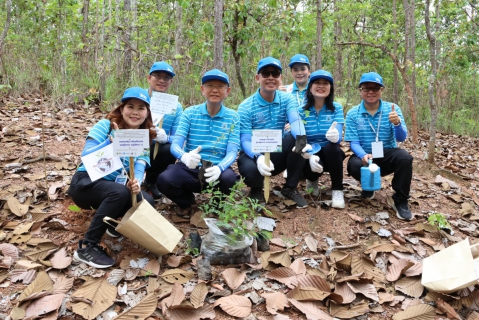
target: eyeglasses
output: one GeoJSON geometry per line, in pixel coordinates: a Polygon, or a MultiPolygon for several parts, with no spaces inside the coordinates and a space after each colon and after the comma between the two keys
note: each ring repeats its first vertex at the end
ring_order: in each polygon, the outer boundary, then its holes
{"type": "Polygon", "coordinates": [[[382,87],[373,87],[367,88],[363,87],[359,89],[361,90],[360,91],[367,93],[370,92],[375,92],[375,93],[381,90],[382,87]]]}
{"type": "Polygon", "coordinates": [[[271,74],[273,77],[274,78],[279,78],[281,74],[281,71],[277,70],[261,70],[260,73],[263,78],[268,78],[271,74]]]}
{"type": "Polygon", "coordinates": [[[204,84],[203,87],[207,88],[209,90],[217,89],[218,90],[224,90],[228,88],[228,86],[226,85],[216,85],[208,84],[204,84]]]}
{"type": "Polygon", "coordinates": [[[150,74],[155,77],[155,78],[159,80],[168,81],[172,80],[172,77],[170,76],[163,75],[155,73],[150,74]]]}

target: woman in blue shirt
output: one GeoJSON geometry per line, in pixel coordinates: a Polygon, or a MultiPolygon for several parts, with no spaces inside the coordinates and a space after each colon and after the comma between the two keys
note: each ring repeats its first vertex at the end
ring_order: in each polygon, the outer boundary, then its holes
{"type": "Polygon", "coordinates": [[[324,170],[330,173],[332,187],[332,207],[337,208],[345,208],[343,189],[343,161],[345,158],[345,154],[340,148],[340,144],[344,122],[343,107],[338,103],[334,102],[334,82],[331,74],[324,70],[317,70],[311,74],[310,81],[307,88],[306,95],[306,101],[304,105],[299,107],[299,111],[304,122],[307,138],[307,144],[302,153],[303,157],[309,160],[309,165],[305,165],[303,173],[307,180],[307,189],[312,188],[315,196],[319,195],[318,180],[324,170]]]}
{"type": "MultiPolygon", "coordinates": [[[[96,209],[88,230],[83,239],[79,241],[79,247],[74,254],[74,258],[96,268],[106,268],[114,265],[114,260],[106,254],[99,244],[105,232],[112,237],[119,237],[119,233],[102,221],[105,216],[117,219],[123,216],[132,206],[131,193],[136,194],[138,201],[142,200],[139,192],[153,207],[154,201],[149,193],[141,191],[140,187],[146,167],[151,165],[149,153],[134,158],[134,180],[129,180],[126,184],[119,178],[123,169],[120,169],[92,182],[83,163],[78,169],[72,179],[68,192],[75,204],[84,209],[96,209]]],[[[101,120],[92,127],[88,134],[82,154],[82,157],[97,151],[110,144],[114,129],[149,129],[151,141],[156,135],[155,130],[150,129],[153,125],[149,107],[150,99],[147,91],[141,88],[134,87],[126,90],[121,101],[122,103],[108,114],[105,119],[101,120]]],[[[129,157],[120,158],[126,172],[129,172],[129,157]]]]}

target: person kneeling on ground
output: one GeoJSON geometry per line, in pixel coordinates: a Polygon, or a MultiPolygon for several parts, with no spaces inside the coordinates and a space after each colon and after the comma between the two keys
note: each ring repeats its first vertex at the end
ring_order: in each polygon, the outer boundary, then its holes
{"type": "MultiPolygon", "coordinates": [[[[116,219],[122,217],[132,206],[132,193],[137,195],[137,200],[141,201],[142,197],[154,207],[154,201],[150,194],[141,190],[140,186],[146,167],[149,166],[150,159],[148,154],[134,158],[134,173],[135,179],[128,181],[126,185],[115,182],[124,170],[129,173],[129,157],[120,157],[124,168],[115,171],[102,178],[92,182],[82,163],[72,179],[68,193],[76,205],[84,209],[96,209],[95,213],[88,229],[83,239],[79,241],[79,247],[74,254],[74,258],[96,268],[106,268],[114,265],[114,260],[106,254],[104,250],[99,244],[105,232],[112,237],[117,237],[121,235],[112,227],[103,222],[103,218],[107,216],[116,219]],[[142,192],[142,196],[138,193],[142,192]]],[[[114,134],[113,130],[122,129],[150,129],[150,140],[155,137],[155,131],[149,128],[153,126],[149,105],[150,100],[147,91],[141,88],[135,87],[126,90],[121,100],[122,103],[108,114],[105,119],[101,120],[92,127],[88,134],[82,154],[82,157],[95,152],[112,143],[111,138],[114,134]]]]}
{"type": "MultiPolygon", "coordinates": [[[[381,177],[393,173],[392,187],[395,192],[392,197],[394,201],[393,207],[399,219],[412,220],[412,215],[408,206],[408,201],[412,176],[412,167],[413,157],[406,151],[397,147],[396,141],[403,142],[407,137],[407,129],[400,107],[394,104],[381,99],[384,88],[382,77],[374,72],[362,74],[359,85],[360,94],[362,99],[361,103],[347,112],[346,121],[345,141],[349,141],[354,154],[350,158],[347,165],[348,175],[352,176],[357,180],[361,180],[361,167],[368,164],[370,159],[381,168],[381,177]]],[[[374,199],[374,191],[366,191],[362,190],[362,198],[374,199]]]]}
{"type": "Polygon", "coordinates": [[[222,193],[229,194],[232,187],[239,180],[239,176],[230,167],[236,158],[240,143],[239,138],[239,116],[235,111],[223,105],[223,101],[231,91],[229,77],[220,70],[214,69],[205,73],[202,78],[201,92],[206,99],[205,103],[187,108],[183,113],[175,136],[171,146],[171,152],[180,162],[170,166],[158,177],[157,186],[159,190],[179,207],[177,215],[182,216],[189,216],[191,212],[191,206],[195,203],[194,192],[198,193],[212,182],[219,181],[217,186],[222,193]],[[204,175],[206,179],[201,182],[198,176],[200,160],[206,160],[212,162],[213,166],[207,169],[204,175]],[[182,148],[185,143],[185,149],[182,148]]]}
{"type": "Polygon", "coordinates": [[[331,74],[324,70],[317,70],[311,74],[311,78],[306,91],[306,102],[304,106],[300,106],[298,110],[304,123],[307,137],[307,143],[306,152],[302,153],[303,157],[309,161],[304,167],[303,175],[306,177],[306,185],[308,190],[312,188],[312,195],[319,196],[318,179],[322,174],[323,170],[330,173],[332,193],[332,208],[345,208],[343,189],[343,162],[346,156],[340,147],[342,135],[342,129],[344,122],[343,108],[340,104],[334,101],[334,82],[331,74]]]}

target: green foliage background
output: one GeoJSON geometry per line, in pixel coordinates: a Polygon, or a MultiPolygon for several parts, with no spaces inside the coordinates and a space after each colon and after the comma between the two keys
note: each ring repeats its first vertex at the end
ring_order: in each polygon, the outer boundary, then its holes
{"type": "MultiPolygon", "coordinates": [[[[106,0],[89,0],[87,25],[83,21],[86,0],[14,0],[12,4],[12,19],[0,57],[0,86],[14,96],[41,91],[57,100],[60,106],[78,102],[88,103],[100,102],[106,109],[118,103],[124,88],[135,85],[147,86],[146,75],[153,61],[165,60],[174,66],[177,74],[170,90],[174,94],[178,94],[183,105],[189,106],[203,101],[199,89],[201,73],[213,67],[214,37],[214,1],[106,0]],[[85,25],[87,31],[84,39],[81,34],[85,25]],[[126,10],[134,4],[137,10],[126,10]],[[131,66],[126,62],[131,53],[131,66]]],[[[258,88],[253,78],[259,58],[271,55],[280,59],[285,67],[284,82],[289,83],[293,80],[287,66],[290,57],[297,53],[307,54],[315,67],[316,61],[317,38],[316,31],[317,1],[279,0],[234,0],[225,2],[223,19],[225,72],[232,78],[232,93],[226,104],[234,108],[244,99],[239,84],[239,75],[243,79],[247,97],[258,88]]],[[[382,75],[388,88],[392,88],[394,66],[391,58],[379,49],[355,44],[341,46],[337,43],[361,41],[383,45],[390,51],[397,42],[397,57],[410,74],[413,66],[405,58],[405,23],[403,1],[397,1],[397,20],[394,24],[392,1],[322,0],[321,5],[323,23],[321,67],[335,74],[340,71],[342,79],[334,84],[346,109],[360,101],[356,87],[361,73],[374,70],[382,75]],[[335,36],[335,25],[341,27],[341,34],[335,36]],[[342,57],[342,65],[335,60],[339,51],[342,57]]],[[[439,107],[438,127],[440,131],[479,136],[479,116],[475,107],[479,97],[478,86],[478,61],[479,57],[477,1],[441,0],[438,27],[434,32],[440,44],[437,99],[439,107]]],[[[427,82],[430,74],[429,47],[424,24],[424,1],[416,1],[415,13],[416,59],[416,104],[419,126],[427,128],[430,116],[427,94],[427,82]]],[[[400,99],[396,101],[408,114],[406,94],[399,76],[400,99]]],[[[6,0],[0,0],[0,29],[6,24],[6,0]]],[[[392,90],[386,90],[384,98],[392,100],[392,90]]],[[[432,25],[436,25],[435,14],[432,10],[432,25]]]]}

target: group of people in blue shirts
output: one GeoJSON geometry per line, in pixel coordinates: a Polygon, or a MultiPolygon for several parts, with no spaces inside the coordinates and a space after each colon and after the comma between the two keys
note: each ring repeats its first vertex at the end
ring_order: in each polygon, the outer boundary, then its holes
{"type": "MultiPolygon", "coordinates": [[[[259,86],[258,90],[239,105],[236,111],[225,106],[224,101],[231,92],[230,80],[227,74],[217,69],[206,71],[201,78],[201,90],[206,102],[184,109],[179,102],[174,114],[164,115],[161,127],[153,125],[158,120],[153,118],[149,107],[151,91],[166,93],[175,77],[174,69],[164,61],[154,62],[147,77],[149,90],[136,87],[126,89],[119,105],[89,130],[82,157],[113,143],[111,137],[117,129],[148,129],[153,149],[155,144],[159,144],[158,153],[134,158],[134,178],[123,184],[118,179],[129,167],[129,158],[121,158],[124,168],[93,182],[82,164],[73,177],[68,193],[79,207],[86,209],[96,209],[88,230],[74,253],[76,259],[98,268],[113,266],[114,262],[99,244],[105,232],[112,237],[120,236],[115,229],[102,221],[106,215],[114,219],[121,218],[132,205],[131,194],[136,194],[139,202],[142,198],[154,206],[154,201],[165,195],[178,206],[177,216],[189,216],[195,203],[194,193],[199,193],[212,182],[225,195],[241,177],[250,189],[249,197],[264,202],[263,177],[278,175],[286,170],[285,181],[277,195],[294,201],[298,208],[308,207],[308,203],[298,189],[298,183],[303,176],[307,179],[307,188],[312,189],[313,196],[319,194],[318,179],[325,171],[331,175],[332,208],[344,208],[343,179],[343,162],[346,157],[340,146],[345,126],[344,140],[350,143],[353,154],[347,162],[347,174],[360,181],[360,169],[372,160],[381,168],[381,175],[395,173],[392,181],[394,209],[400,219],[410,220],[412,215],[407,204],[412,176],[412,157],[404,150],[397,147],[397,143],[405,140],[407,136],[406,125],[399,106],[381,99],[384,86],[381,76],[374,72],[362,74],[359,84],[361,103],[348,111],[345,122],[343,107],[334,100],[334,80],[330,72],[323,70],[311,71],[308,57],[299,53],[291,58],[289,66],[295,81],[292,85],[282,86],[283,69],[280,61],[272,57],[263,58],[258,62],[255,79],[259,86]],[[252,150],[252,131],[263,129],[284,130],[281,152],[271,153],[269,163],[265,161],[265,155],[252,150]],[[306,144],[300,151],[295,148],[297,135],[306,135],[306,144]],[[200,180],[199,173],[204,160],[211,162],[200,180]],[[230,167],[237,160],[238,174],[230,167]],[[142,182],[146,190],[141,189],[142,182]]],[[[372,199],[375,191],[362,191],[362,198],[372,199]]]]}

